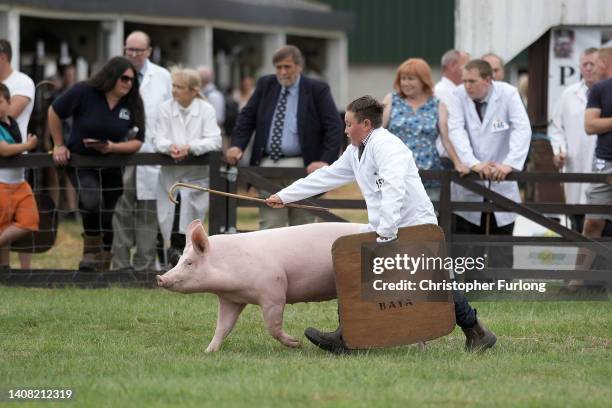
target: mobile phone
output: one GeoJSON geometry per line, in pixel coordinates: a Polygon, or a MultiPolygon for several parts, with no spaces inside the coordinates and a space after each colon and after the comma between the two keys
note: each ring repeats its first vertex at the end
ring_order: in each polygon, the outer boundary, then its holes
{"type": "Polygon", "coordinates": [[[85,138],[84,140],[83,138],[83,142],[87,147],[87,145],[102,144],[106,144],[109,142],[101,140],[89,138],[85,138]]]}

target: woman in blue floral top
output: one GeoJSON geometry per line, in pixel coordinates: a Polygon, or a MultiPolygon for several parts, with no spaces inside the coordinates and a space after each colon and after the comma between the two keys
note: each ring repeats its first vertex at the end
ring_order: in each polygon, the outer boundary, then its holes
{"type": "MultiPolygon", "coordinates": [[[[413,58],[407,60],[398,67],[394,84],[395,91],[387,95],[383,101],[385,108],[383,119],[383,125],[392,133],[401,139],[412,152],[418,168],[425,170],[435,170],[442,169],[439,155],[436,146],[436,139],[440,137],[443,145],[447,151],[457,171],[463,174],[469,173],[469,168],[461,163],[449,139],[447,123],[448,114],[445,105],[433,96],[433,83],[430,66],[423,60],[418,58],[413,58]]],[[[439,183],[429,180],[425,180],[424,185],[431,199],[435,201],[439,199],[440,190],[439,183]]]]}

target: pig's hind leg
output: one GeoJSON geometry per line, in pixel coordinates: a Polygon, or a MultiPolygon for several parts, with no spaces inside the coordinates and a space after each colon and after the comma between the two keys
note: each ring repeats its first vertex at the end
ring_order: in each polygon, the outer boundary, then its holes
{"type": "Polygon", "coordinates": [[[295,348],[301,346],[301,343],[295,338],[284,332],[282,327],[283,323],[283,314],[285,305],[285,300],[279,301],[280,302],[261,304],[264,321],[268,331],[271,335],[285,346],[295,348]]]}
{"type": "Polygon", "coordinates": [[[217,324],[213,338],[205,351],[208,353],[218,351],[223,341],[229,334],[233,328],[240,314],[244,308],[245,304],[234,303],[226,300],[219,297],[218,312],[217,324]]]}

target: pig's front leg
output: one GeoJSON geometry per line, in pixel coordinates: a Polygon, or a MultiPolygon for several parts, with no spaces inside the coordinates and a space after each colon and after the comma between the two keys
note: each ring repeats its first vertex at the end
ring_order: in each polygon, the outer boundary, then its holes
{"type": "Polygon", "coordinates": [[[295,338],[284,332],[282,327],[283,321],[283,315],[285,303],[284,299],[281,301],[261,304],[263,316],[268,332],[276,339],[284,345],[293,348],[301,346],[301,343],[295,338]]]}
{"type": "Polygon", "coordinates": [[[240,314],[244,308],[245,304],[234,303],[219,297],[218,312],[218,317],[215,332],[213,338],[205,351],[208,353],[218,351],[223,341],[229,334],[233,328],[240,314]]]}

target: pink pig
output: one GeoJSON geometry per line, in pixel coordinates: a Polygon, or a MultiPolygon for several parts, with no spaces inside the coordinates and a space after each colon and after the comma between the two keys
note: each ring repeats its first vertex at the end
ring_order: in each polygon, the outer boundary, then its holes
{"type": "Polygon", "coordinates": [[[216,294],[219,300],[217,324],[213,338],[205,352],[218,351],[223,341],[229,334],[246,304],[260,305],[267,330],[273,337],[288,347],[300,347],[299,341],[282,330],[285,303],[324,301],[336,298],[335,281],[331,251],[333,242],[339,237],[362,232],[364,225],[351,223],[318,223],[229,235],[216,235],[209,238],[199,220],[194,220],[189,225],[186,234],[186,246],[177,266],[157,278],[158,286],[181,293],[208,292],[216,294]]]}

